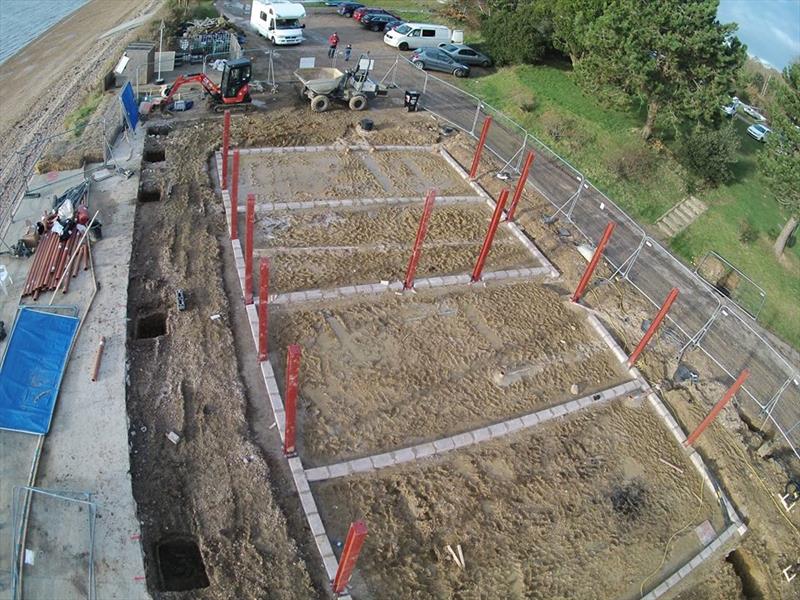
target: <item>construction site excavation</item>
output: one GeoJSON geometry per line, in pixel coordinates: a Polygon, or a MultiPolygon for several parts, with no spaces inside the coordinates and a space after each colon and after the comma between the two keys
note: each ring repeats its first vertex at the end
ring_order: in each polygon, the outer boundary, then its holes
{"type": "MultiPolygon", "coordinates": [[[[718,248],[700,246],[693,259],[695,224],[679,232],[660,228],[690,200],[722,202],[695,216],[700,226],[728,211],[726,198],[695,187],[693,166],[667,167],[691,146],[637,142],[654,159],[627,169],[638,147],[604,142],[586,97],[564,102],[536,86],[559,81],[549,58],[546,78],[475,63],[469,73],[435,72],[432,55],[469,57],[459,43],[437,45],[443,24],[409,30],[408,40],[431,48],[386,45],[401,28],[384,30],[380,8],[344,19],[350,8],[267,1],[131,0],[135,14],[115,0],[87,0],[85,7],[1,66],[0,77],[24,86],[26,72],[45,69],[69,85],[10,103],[0,189],[0,599],[217,600],[741,600],[800,598],[800,373],[796,353],[762,325],[775,314],[771,291],[718,248]],[[650,202],[659,181],[684,187],[650,202]],[[608,194],[612,191],[638,211],[631,217],[608,194]],[[77,57],[69,64],[51,60],[53,52],[77,57]],[[91,15],[109,12],[93,30],[91,15]]],[[[463,6],[442,2],[411,7],[450,21],[463,6]]]]}
{"type": "Polygon", "coordinates": [[[225,210],[236,271],[271,408],[308,526],[334,591],[358,598],[479,597],[490,590],[499,597],[635,598],[648,594],[690,563],[707,544],[721,545],[734,534],[735,513],[720,499],[701,462],[693,464],[679,446],[680,436],[638,372],[624,364],[621,351],[596,316],[565,297],[556,271],[531,238],[509,218],[508,192],[489,194],[452,156],[464,154],[457,135],[431,146],[371,146],[352,134],[324,145],[237,148],[225,138],[211,165],[225,210]],[[353,572],[352,546],[363,544],[363,559],[353,572]],[[344,569],[348,586],[336,588],[344,569]]]}

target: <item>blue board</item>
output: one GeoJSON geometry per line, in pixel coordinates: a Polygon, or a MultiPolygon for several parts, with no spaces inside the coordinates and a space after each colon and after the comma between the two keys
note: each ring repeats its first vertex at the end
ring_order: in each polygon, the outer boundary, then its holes
{"type": "Polygon", "coordinates": [[[137,125],[139,120],[139,113],[138,106],[131,83],[127,81],[120,94],[120,98],[127,121],[132,131],[135,131],[137,125]]]}
{"type": "Polygon", "coordinates": [[[44,435],[49,431],[56,400],[69,352],[80,321],[78,318],[45,312],[30,308],[23,308],[19,312],[7,346],[3,362],[0,366],[0,429],[4,429],[44,435]]]}

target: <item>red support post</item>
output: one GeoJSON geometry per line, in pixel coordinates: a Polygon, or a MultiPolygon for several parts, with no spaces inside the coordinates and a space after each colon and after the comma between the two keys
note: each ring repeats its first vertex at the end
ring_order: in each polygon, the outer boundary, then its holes
{"type": "Polygon", "coordinates": [[[285,380],[286,384],[285,395],[285,405],[286,423],[284,439],[284,453],[288,456],[292,456],[296,454],[296,428],[297,400],[299,384],[299,371],[301,355],[301,346],[297,345],[290,345],[287,350],[286,373],[285,380]]]}
{"type": "Polygon", "coordinates": [[[677,298],[679,293],[678,288],[672,288],[653,321],[651,323],[644,335],[635,349],[628,359],[628,367],[632,367],[636,362],[666,316],[672,305],[677,298]]]}
{"type": "Polygon", "coordinates": [[[363,521],[356,521],[351,524],[346,540],[333,584],[333,593],[340,594],[344,592],[354,569],[362,546],[367,534],[367,528],[363,521]]]}
{"type": "Polygon", "coordinates": [[[572,297],[572,302],[578,302],[582,296],[591,278],[594,271],[602,256],[604,250],[612,234],[615,227],[615,222],[609,222],[606,227],[604,232],[590,261],[572,297]]]}
{"type": "Polygon", "coordinates": [[[258,360],[261,362],[268,360],[268,339],[267,335],[268,319],[268,301],[269,279],[269,263],[267,257],[261,257],[260,262],[260,272],[259,285],[260,283],[258,310],[259,336],[259,345],[258,360]]]}
{"type": "Polygon", "coordinates": [[[482,129],[469,174],[470,181],[476,178],[482,152],[490,126],[492,122],[492,116],[486,116],[482,129]]]}
{"type": "Polygon", "coordinates": [[[485,261],[491,248],[503,211],[509,192],[507,189],[503,189],[498,200],[484,241],[473,271],[471,280],[475,282],[480,280],[485,261]]]}
{"type": "Polygon", "coordinates": [[[245,260],[245,288],[244,293],[246,305],[253,304],[253,232],[255,216],[255,195],[251,193],[247,195],[246,212],[245,260]]]}
{"type": "Polygon", "coordinates": [[[689,436],[684,444],[691,447],[703,432],[717,416],[732,398],[749,376],[749,371],[745,368],[739,375],[734,383],[727,391],[723,397],[719,400],[700,424],[689,436]]]}
{"type": "Polygon", "coordinates": [[[231,211],[231,227],[230,236],[232,240],[238,239],[238,187],[239,179],[240,157],[240,153],[238,148],[233,150],[233,165],[232,169],[230,197],[231,211]]]}
{"type": "Polygon", "coordinates": [[[227,189],[228,182],[227,178],[228,170],[228,160],[230,136],[231,115],[228,109],[224,113],[222,144],[222,189],[227,189]]]}
{"type": "Polygon", "coordinates": [[[517,183],[513,197],[506,217],[506,221],[511,222],[513,218],[524,189],[530,169],[535,159],[535,154],[533,150],[530,150],[527,155],[524,165],[517,183]]]}
{"type": "Polygon", "coordinates": [[[427,194],[419,224],[411,256],[409,262],[404,283],[404,289],[409,289],[413,288],[415,272],[421,255],[422,246],[427,230],[435,199],[436,193],[434,189],[430,189],[427,194]]]}

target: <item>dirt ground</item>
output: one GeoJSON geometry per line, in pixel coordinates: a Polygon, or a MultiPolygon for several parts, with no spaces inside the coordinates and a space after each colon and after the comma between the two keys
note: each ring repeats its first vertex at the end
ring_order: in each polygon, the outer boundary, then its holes
{"type": "Polygon", "coordinates": [[[549,406],[572,397],[570,387],[577,383],[580,395],[613,386],[625,379],[615,359],[587,328],[583,316],[567,308],[557,296],[539,284],[522,283],[454,293],[428,292],[407,296],[386,296],[358,303],[272,310],[269,340],[277,372],[282,372],[284,347],[295,342],[304,347],[299,408],[300,453],[305,463],[319,465],[393,449],[453,434],[549,406]]]}
{"type": "Polygon", "coordinates": [[[344,150],[337,152],[245,155],[241,157],[240,194],[243,198],[253,191],[258,202],[294,202],[338,198],[405,197],[424,196],[428,189],[435,188],[441,196],[473,196],[474,192],[442,157],[432,152],[386,151],[364,152],[344,150]]]}
{"type": "MultiPolygon", "coordinates": [[[[417,206],[345,209],[317,209],[305,211],[258,213],[254,234],[255,255],[271,257],[270,281],[271,291],[284,292],[306,289],[314,289],[401,279],[405,274],[423,207],[417,206]]],[[[436,275],[460,274],[471,270],[479,254],[491,215],[486,204],[434,207],[416,274],[418,278],[436,275]]],[[[504,228],[499,228],[485,267],[486,271],[540,265],[521,243],[504,228]]],[[[242,213],[239,220],[240,231],[244,231],[245,218],[242,213]]]]}
{"type": "MultiPolygon", "coordinates": [[[[703,568],[678,589],[676,596],[682,600],[713,598],[737,598],[732,590],[740,590],[743,598],[800,598],[800,587],[783,579],[782,570],[798,560],[797,550],[800,546],[800,514],[795,510],[787,514],[776,502],[788,480],[800,478],[800,462],[782,442],[780,435],[769,427],[763,430],[759,427],[763,421],[746,401],[735,400],[698,441],[697,448],[744,517],[750,531],[735,552],[703,568]]],[[[731,383],[730,379],[696,353],[689,356],[690,365],[701,372],[700,385],[689,387],[676,387],[672,379],[678,364],[676,355],[679,350],[667,327],[662,329],[638,364],[646,379],[662,388],[664,401],[687,432],[695,428],[731,383]]],[[[584,240],[566,223],[543,224],[542,219],[554,212],[548,201],[527,189],[518,211],[518,221],[562,274],[562,284],[552,285],[566,295],[581,276],[585,264],[574,248],[584,240]],[[556,235],[559,228],[572,229],[572,237],[566,238],[556,235]]],[[[641,322],[656,310],[627,284],[619,283],[609,286],[594,286],[584,298],[585,304],[606,314],[605,321],[624,350],[631,351],[641,335],[641,322]]],[[[469,160],[472,152],[466,140],[459,139],[447,149],[463,163],[469,160]]],[[[497,193],[500,185],[491,177],[484,177],[479,181],[490,192],[497,193]]],[[[607,270],[598,274],[606,277],[611,274],[607,270]]]]}
{"type": "Polygon", "coordinates": [[[342,539],[351,520],[364,519],[370,528],[354,592],[359,598],[485,598],[489,589],[493,598],[565,599],[638,598],[641,584],[649,588],[702,548],[694,528],[709,519],[718,533],[724,525],[720,508],[653,412],[639,404],[615,403],[601,409],[581,413],[508,438],[434,460],[367,476],[353,476],[314,485],[331,538],[342,539]],[[445,545],[462,546],[466,567],[463,571],[449,558],[445,545]],[[670,536],[686,527],[669,545],[664,568],[660,565],[670,536]],[[659,457],[679,467],[682,474],[659,461],[659,457]]]}
{"type": "MultiPolygon", "coordinates": [[[[151,172],[150,178],[180,181],[164,201],[138,204],[129,292],[130,342],[130,377],[128,400],[133,487],[140,517],[149,591],[157,598],[309,598],[318,596],[306,563],[287,527],[286,518],[272,488],[278,484],[260,449],[253,443],[246,418],[248,403],[239,375],[232,331],[227,327],[230,317],[217,238],[226,231],[217,200],[205,171],[206,159],[219,138],[218,122],[203,128],[176,129],[167,139],[167,145],[193,149],[172,155],[163,168],[151,172]],[[158,543],[179,539],[195,540],[204,561],[209,587],[179,593],[167,593],[159,575],[158,543]],[[177,312],[175,296],[178,287],[186,292],[187,311],[177,312]],[[181,437],[176,445],[165,437],[172,431],[181,437]],[[163,336],[158,319],[154,315],[165,316],[163,336]],[[223,315],[219,321],[210,319],[215,314],[223,315]]],[[[192,571],[179,561],[165,564],[161,559],[161,572],[192,571]]]]}
{"type": "MultiPolygon", "coordinates": [[[[370,390],[365,397],[376,396],[374,378],[367,379],[369,361],[376,360],[378,367],[386,370],[389,385],[384,395],[394,399],[397,396],[392,384],[398,387],[415,385],[417,389],[435,389],[436,384],[446,387],[447,393],[452,385],[462,385],[459,381],[451,382],[435,374],[427,382],[397,378],[406,375],[396,365],[409,354],[415,365],[420,359],[429,364],[431,356],[441,356],[445,367],[457,372],[460,363],[440,351],[424,351],[427,343],[433,345],[429,331],[426,335],[416,334],[416,337],[393,339],[394,331],[411,331],[417,325],[398,322],[399,319],[422,317],[421,321],[433,321],[439,328],[446,348],[460,343],[459,354],[476,356],[482,352],[490,355],[497,352],[492,350],[491,331],[503,330],[502,344],[508,345],[499,352],[511,352],[510,358],[521,361],[541,360],[542,355],[559,357],[558,348],[537,352],[537,356],[517,356],[511,346],[515,341],[536,348],[536,344],[547,344],[546,339],[564,339],[567,346],[572,339],[559,336],[558,324],[551,324],[553,335],[541,341],[529,332],[516,331],[514,326],[504,322],[487,325],[470,321],[475,315],[462,316],[461,309],[475,303],[455,304],[459,315],[449,314],[453,306],[445,302],[447,294],[419,294],[416,298],[385,298],[379,303],[353,303],[354,311],[343,305],[329,313],[313,314],[313,311],[274,310],[270,346],[275,349],[299,342],[305,346],[302,382],[301,404],[303,411],[301,428],[301,456],[307,462],[315,453],[327,462],[338,454],[349,455],[372,451],[366,445],[364,449],[345,437],[353,429],[353,424],[362,425],[372,440],[394,434],[394,439],[381,440],[381,448],[402,445],[396,430],[386,427],[386,435],[368,421],[379,423],[380,412],[349,410],[350,397],[342,393],[323,395],[325,385],[338,390],[346,386],[370,390]],[[376,358],[369,354],[372,342],[364,342],[370,336],[386,341],[389,352],[376,358]],[[402,310],[423,309],[436,314],[433,318],[424,313],[393,312],[392,316],[381,313],[384,303],[396,303],[402,310]],[[355,364],[354,372],[362,371],[361,380],[346,381],[338,375],[345,371],[335,363],[355,364]],[[448,323],[459,322],[454,330],[464,333],[471,328],[472,347],[446,333],[451,326],[448,323]],[[314,354],[327,348],[334,351],[326,354],[327,365],[321,360],[314,361],[314,354]],[[311,405],[326,408],[326,414],[313,415],[306,409],[311,405]],[[309,396],[306,387],[310,382],[317,382],[316,397],[313,391],[309,396]],[[317,441],[308,433],[316,427],[320,434],[317,441]],[[346,342],[341,343],[333,328],[338,328],[346,342]],[[394,357],[395,369],[384,363],[394,357]],[[326,318],[335,317],[331,326],[326,318]],[[348,405],[342,403],[342,398],[348,398],[348,405]]],[[[139,359],[147,361],[147,368],[138,374],[138,385],[143,387],[131,398],[159,398],[157,407],[148,399],[140,413],[131,416],[150,419],[167,405],[166,398],[177,395],[173,388],[170,394],[151,388],[162,378],[166,368],[180,376],[177,381],[185,380],[194,382],[195,397],[202,394],[207,386],[227,398],[242,388],[226,375],[218,383],[210,384],[215,377],[207,366],[211,364],[223,374],[235,369],[232,351],[222,337],[209,336],[212,321],[203,318],[181,325],[180,317],[173,307],[173,282],[184,278],[193,283],[191,287],[184,280],[183,285],[190,290],[190,301],[196,301],[195,296],[208,296],[201,299],[209,314],[222,313],[224,324],[228,311],[213,284],[210,288],[215,291],[205,292],[209,281],[219,281],[219,262],[205,257],[209,246],[198,242],[197,236],[224,236],[219,200],[208,199],[206,163],[201,164],[219,143],[220,119],[201,124],[190,120],[176,126],[176,132],[159,142],[166,149],[168,172],[155,168],[153,176],[166,193],[171,188],[172,194],[166,194],[164,202],[149,204],[150,218],[159,223],[151,228],[154,240],[148,232],[147,242],[144,233],[137,234],[143,248],[138,274],[146,278],[140,285],[131,280],[143,301],[151,301],[168,308],[168,328],[170,333],[165,337],[155,341],[134,342],[143,346],[138,352],[139,359]],[[181,351],[166,352],[167,344],[174,344],[176,327],[188,327],[194,337],[193,343],[204,350],[189,357],[191,345],[181,345],[181,351]],[[172,207],[176,197],[181,209],[172,215],[172,207]],[[191,139],[192,154],[184,152],[188,140],[191,139]],[[163,366],[166,360],[172,366],[163,366]]],[[[246,570],[241,565],[255,565],[274,555],[262,545],[254,545],[246,530],[233,532],[233,541],[219,534],[218,521],[233,521],[239,518],[231,516],[234,507],[228,494],[228,503],[202,504],[203,514],[197,513],[198,505],[194,499],[206,495],[206,488],[217,489],[217,481],[222,473],[236,493],[232,495],[243,500],[234,506],[240,514],[250,514],[241,520],[275,519],[278,533],[269,539],[283,548],[278,556],[285,554],[305,557],[303,540],[307,534],[291,526],[286,531],[286,509],[270,500],[269,488],[257,477],[259,491],[253,491],[253,483],[242,476],[261,460],[257,447],[252,452],[242,410],[231,408],[233,412],[226,426],[218,429],[203,442],[209,447],[219,447],[221,454],[232,444],[236,450],[256,458],[245,467],[244,461],[210,461],[208,453],[188,452],[180,466],[174,466],[172,457],[177,447],[164,440],[162,430],[153,447],[161,446],[160,450],[147,455],[147,460],[138,464],[134,455],[135,472],[133,473],[139,496],[145,500],[140,509],[148,542],[144,547],[151,550],[155,535],[162,532],[161,524],[186,523],[188,514],[193,516],[191,532],[198,537],[213,586],[190,597],[236,597],[236,593],[227,590],[247,590],[252,580],[241,581],[246,570]],[[187,500],[164,502],[164,488],[187,500]],[[266,506],[256,517],[250,510],[250,498],[260,507],[266,506]],[[148,465],[169,465],[162,476],[153,477],[153,473],[161,473],[148,465]],[[288,550],[295,539],[301,550],[288,550]],[[210,552],[220,550],[209,559],[210,552]],[[187,509],[174,508],[185,504],[187,509]],[[203,540],[211,540],[212,546],[203,540]]],[[[745,432],[749,430],[741,420],[736,427],[714,425],[699,444],[703,453],[738,506],[743,510],[751,532],[728,562],[720,560],[705,566],[676,592],[676,598],[792,597],[793,589],[781,583],[780,570],[795,560],[791,550],[797,547],[796,534],[774,506],[770,495],[781,489],[785,481],[784,463],[780,461],[781,454],[759,459],[751,447],[744,444],[745,432]],[[752,465],[759,477],[754,477],[749,470],[752,465]],[[770,493],[761,488],[762,479],[770,493]]],[[[263,114],[234,118],[233,140],[243,146],[311,145],[333,143],[341,137],[354,142],[363,139],[354,125],[357,122],[354,115],[341,111],[334,120],[304,110],[295,112],[292,108],[279,108],[267,118],[263,114]],[[274,120],[279,119],[286,127],[280,129],[274,127],[274,120]]],[[[565,240],[554,235],[554,227],[541,224],[541,217],[549,212],[533,195],[527,196],[518,213],[521,223],[563,274],[563,281],[548,285],[546,293],[552,295],[546,315],[550,315],[553,306],[563,306],[561,303],[579,276],[584,264],[575,251],[576,238],[565,240]]],[[[372,552],[365,550],[364,561],[356,571],[357,592],[365,590],[369,595],[381,590],[383,585],[396,585],[395,573],[412,573],[420,569],[430,570],[414,576],[421,592],[411,597],[435,597],[440,591],[438,580],[432,575],[440,570],[429,560],[414,562],[414,554],[401,553],[397,544],[388,548],[385,554],[376,553],[382,560],[368,558],[372,552]],[[405,570],[393,571],[382,566],[388,558],[401,562],[405,570]]],[[[683,519],[663,520],[667,525],[653,526],[650,550],[639,553],[639,548],[626,552],[623,545],[629,538],[614,537],[620,552],[609,552],[601,563],[613,568],[596,569],[598,573],[580,581],[592,581],[594,578],[609,582],[614,574],[627,574],[616,578],[624,590],[634,597],[642,578],[658,564],[665,540],[674,531],[686,524],[683,519]],[[615,561],[630,560],[633,567],[621,566],[618,572],[615,561]],[[643,568],[644,558],[650,568],[643,568]],[[649,558],[656,557],[651,567],[649,558]]],[[[441,141],[438,124],[427,115],[409,115],[398,110],[371,110],[370,117],[376,119],[376,136],[384,136],[384,141],[375,143],[395,143],[400,135],[408,143],[429,144],[441,141]]],[[[562,579],[575,578],[557,566],[562,562],[547,557],[558,555],[558,547],[550,553],[544,545],[535,556],[545,555],[548,568],[521,566],[524,575],[506,575],[506,585],[514,593],[514,590],[540,590],[539,578],[551,587],[541,587],[542,590],[556,590],[548,596],[544,591],[541,597],[570,597],[570,588],[558,582],[552,573],[562,573],[562,579]],[[524,577],[537,577],[532,588],[511,585],[515,581],[525,581],[524,577]]],[[[635,434],[607,427],[604,431],[611,432],[604,443],[620,440],[607,459],[621,461],[631,447],[630,456],[646,466],[645,473],[659,473],[662,467],[649,465],[647,461],[653,460],[652,445],[662,450],[662,444],[653,442],[647,449],[639,445],[664,435],[662,430],[632,427],[635,434]]],[[[644,314],[648,309],[632,299],[620,304],[617,298],[604,292],[612,288],[599,288],[587,296],[587,302],[603,310],[600,300],[608,297],[612,329],[623,342],[634,339],[639,313],[644,314]],[[627,323],[622,319],[630,313],[627,323]]],[[[697,423],[715,398],[715,389],[667,392],[667,401],[687,430],[697,423]]],[[[302,558],[277,562],[275,568],[251,570],[259,576],[272,578],[260,583],[268,597],[282,597],[284,578],[291,578],[299,572],[300,582],[313,579],[315,569],[306,567],[302,558]]],[[[392,419],[402,424],[402,431],[413,431],[416,436],[438,435],[427,422],[441,423],[438,413],[417,408],[407,400],[392,407],[392,419]],[[398,411],[407,411],[412,420],[401,421],[398,411]],[[428,433],[417,433],[419,429],[428,426],[428,433]]],[[[663,481],[646,489],[662,490],[670,501],[679,503],[673,509],[669,503],[665,505],[670,515],[691,516],[693,483],[686,490],[669,493],[663,481]],[[689,498],[689,505],[682,498],[689,498]]],[[[476,401],[464,408],[451,401],[450,407],[460,410],[468,419],[478,414],[488,421],[493,410],[502,416],[527,409],[517,406],[512,410],[491,403],[480,406],[481,413],[476,413],[476,401]]],[[[344,524],[352,516],[369,516],[371,512],[394,506],[380,497],[378,490],[371,497],[375,499],[358,514],[341,516],[340,529],[330,530],[334,539],[342,539],[344,524]]],[[[413,484],[419,489],[412,493],[431,498],[438,486],[445,487],[445,472],[449,473],[450,463],[435,464],[443,472],[429,483],[420,479],[413,484]]],[[[477,597],[476,587],[458,587],[460,579],[448,572],[442,597],[477,597]]],[[[410,484],[404,483],[404,470],[385,474],[391,479],[397,477],[395,486],[384,484],[384,475],[368,486],[384,485],[388,498],[398,496],[399,490],[411,490],[410,484]]],[[[656,354],[642,366],[652,381],[657,382],[664,378],[651,364],[669,364],[669,357],[656,354]]],[[[462,163],[469,163],[468,145],[457,136],[448,140],[448,147],[462,163]]],[[[400,529],[400,520],[393,517],[383,522],[379,518],[369,519],[371,531],[379,532],[380,527],[400,529]]],[[[323,489],[325,510],[331,511],[345,505],[323,489]]],[[[515,540],[548,539],[551,529],[539,529],[515,540]]],[[[542,451],[542,467],[564,463],[550,457],[557,456],[554,450],[542,451]]],[[[350,484],[367,486],[368,480],[343,480],[324,485],[346,489],[350,484]]],[[[453,522],[468,521],[479,513],[474,509],[456,513],[453,522]]],[[[535,378],[516,383],[502,392],[509,395],[516,386],[535,386],[535,378]]],[[[282,373],[282,352],[272,352],[276,372],[282,373]]],[[[504,552],[496,552],[494,563],[513,565],[504,552]]],[[[482,182],[494,194],[501,184],[488,177],[482,182]]],[[[428,508],[428,512],[412,513],[422,517],[412,532],[416,532],[427,516],[439,508],[428,508]]],[[[548,505],[548,498],[554,491],[538,499],[537,510],[548,505]]],[[[518,461],[509,467],[515,472],[528,464],[528,460],[518,461]]],[[[676,464],[684,464],[680,456],[660,455],[676,464]]],[[[499,541],[486,544],[487,551],[505,547],[499,541]]],[[[522,298],[515,303],[520,306],[514,309],[525,311],[528,298],[522,298]]],[[[500,487],[499,495],[515,498],[513,487],[510,494],[500,487]]],[[[493,381],[483,383],[487,390],[498,390],[493,381]]],[[[516,401],[531,406],[530,399],[520,395],[516,401]]],[[[587,496],[576,491],[576,502],[585,502],[587,496]]],[[[564,378],[561,391],[564,392],[573,381],[564,378]]],[[[452,420],[449,428],[470,426],[452,420]]],[[[541,314],[531,309],[531,315],[522,318],[541,318],[541,314]]],[[[155,571],[152,556],[149,559],[151,580],[155,571]]],[[[468,494],[469,486],[459,488],[459,494],[468,494]]],[[[520,522],[510,531],[530,526],[520,522]]],[[[505,314],[505,309],[493,312],[488,316],[505,314]]],[[[597,418],[593,412],[578,418],[597,418]]],[[[358,407],[362,401],[356,396],[353,406],[358,407]]],[[[671,349],[671,345],[660,343],[659,348],[671,349]]],[[[519,565],[534,564],[520,558],[519,565]]],[[[541,391],[532,394],[535,398],[543,397],[541,391]]],[[[542,377],[548,378],[548,369],[542,371],[542,377]]],[[[597,500],[597,490],[588,496],[597,500]]],[[[590,543],[589,553],[598,552],[590,543]]],[[[613,372],[604,377],[609,384],[613,372]]],[[[484,375],[490,367],[481,366],[484,375]]],[[[522,549],[516,556],[527,556],[522,549]]],[[[441,497],[452,498],[451,491],[441,497]]],[[[474,560],[467,555],[468,566],[474,560]]],[[[241,597],[248,597],[247,591],[241,592],[241,597]]],[[[665,445],[663,452],[673,452],[665,445]]],[[[545,294],[541,286],[533,286],[545,294]]],[[[446,502],[440,498],[436,506],[446,502]]],[[[474,294],[490,293],[491,289],[474,294]]],[[[370,541],[382,538],[370,536],[370,541]]],[[[463,544],[463,538],[454,541],[463,544]]],[[[448,563],[447,570],[455,568],[448,563]]],[[[417,538],[409,538],[409,544],[417,538]]],[[[561,514],[552,508],[555,515],[561,514]]],[[[323,593],[316,587],[317,594],[323,593]]]]}

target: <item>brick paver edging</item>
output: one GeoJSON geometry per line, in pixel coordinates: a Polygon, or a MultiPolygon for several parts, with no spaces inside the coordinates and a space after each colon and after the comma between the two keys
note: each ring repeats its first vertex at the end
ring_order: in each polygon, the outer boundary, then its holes
{"type": "MultiPolygon", "coordinates": [[[[702,550],[645,596],[642,600],[654,600],[662,596],[705,561],[730,542],[741,538],[747,531],[747,527],[742,521],[731,501],[720,487],[715,482],[701,456],[693,449],[684,446],[687,436],[671,413],[655,392],[649,392],[647,396],[648,402],[673,436],[676,442],[684,452],[688,451],[690,460],[712,495],[718,499],[724,508],[728,527],[702,550]]],[[[628,357],[591,309],[584,307],[587,311],[588,321],[621,363],[626,364],[628,357]]],[[[634,367],[629,369],[629,373],[638,380],[645,381],[638,370],[634,367]]]]}
{"type": "MultiPolygon", "coordinates": [[[[338,563],[311,491],[301,460],[297,457],[287,458],[295,486],[310,530],[319,553],[328,579],[332,582],[338,569],[338,563]]],[[[285,410],[271,363],[269,360],[259,363],[281,443],[285,440],[285,410]]],[[[241,287],[244,295],[244,261],[241,243],[239,239],[230,241],[241,287]]],[[[255,302],[245,307],[256,350],[259,344],[259,334],[257,305],[255,302]]],[[[231,216],[229,192],[221,190],[226,210],[226,218],[229,228],[231,216]]],[[[221,155],[217,153],[217,172],[221,182],[221,155]]],[[[340,600],[352,600],[348,594],[338,596],[340,600]]]]}
{"type": "MultiPolygon", "coordinates": [[[[503,221],[502,225],[508,229],[526,248],[534,257],[539,263],[547,268],[551,278],[558,278],[560,274],[553,264],[550,262],[519,226],[516,222],[503,221]]],[[[494,200],[483,188],[480,184],[475,181],[470,180],[469,175],[465,170],[446,149],[440,148],[440,155],[446,160],[473,189],[479,196],[483,197],[492,211],[494,211],[496,204],[494,200]]]]}
{"type": "MultiPolygon", "coordinates": [[[[256,212],[291,211],[305,210],[321,208],[378,206],[385,205],[389,206],[411,204],[423,204],[425,196],[415,196],[413,197],[384,197],[353,199],[330,199],[289,202],[264,202],[256,203],[256,212]]],[[[449,205],[474,204],[481,204],[485,202],[485,198],[478,196],[436,196],[436,206],[449,205]]],[[[237,209],[240,214],[244,214],[247,206],[239,205],[237,209]]]]}
{"type": "Polygon", "coordinates": [[[331,145],[307,146],[266,147],[250,148],[239,148],[240,155],[275,154],[309,153],[322,152],[340,152],[344,150],[368,152],[373,151],[395,151],[436,152],[439,146],[434,145],[417,145],[413,146],[399,145],[380,145],[358,144],[335,144],[331,145]]]}
{"type": "Polygon", "coordinates": [[[509,435],[516,432],[531,428],[558,417],[573,413],[588,407],[595,406],[625,395],[639,395],[646,391],[640,381],[630,381],[581,398],[487,426],[439,439],[392,451],[306,470],[307,479],[312,482],[336,478],[358,473],[367,472],[446,453],[451,451],[509,435]]]}

